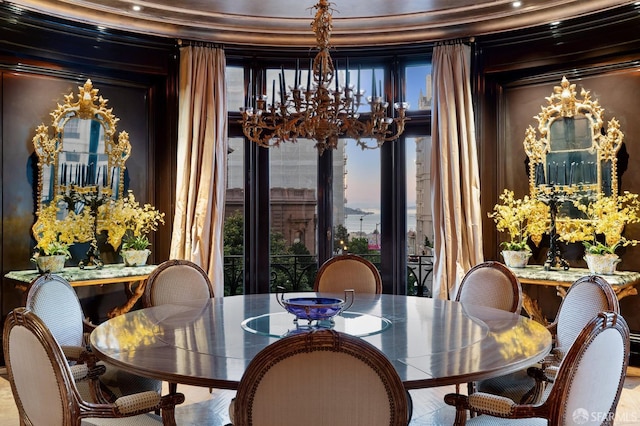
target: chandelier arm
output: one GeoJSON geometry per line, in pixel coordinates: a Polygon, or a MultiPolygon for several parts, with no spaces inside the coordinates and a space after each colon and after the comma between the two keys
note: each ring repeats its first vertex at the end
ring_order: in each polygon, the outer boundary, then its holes
{"type": "Polygon", "coordinates": [[[327,0],[321,0],[313,6],[316,10],[311,26],[316,36],[317,53],[309,65],[306,91],[301,84],[298,61],[296,63],[294,85],[286,89],[283,66],[280,76],[280,100],[276,102],[275,79],[273,83],[271,105],[267,104],[266,94],[256,96],[255,108],[250,107],[242,108],[242,120],[243,134],[251,141],[263,147],[273,147],[285,142],[296,142],[298,138],[313,139],[320,155],[327,149],[337,149],[339,137],[353,138],[364,149],[378,148],[385,142],[395,140],[404,132],[405,114],[408,104],[400,102],[394,105],[398,112],[398,118],[387,117],[388,102],[384,100],[381,92],[378,96],[375,89],[375,73],[373,73],[372,96],[366,99],[371,111],[367,120],[360,119],[359,109],[364,103],[364,91],[360,89],[360,66],[358,70],[357,91],[349,83],[348,59],[347,64],[345,85],[340,87],[336,66],[330,55],[330,38],[333,27],[331,3],[327,0]],[[376,146],[370,146],[360,139],[376,139],[376,146]],[[313,76],[313,87],[310,83],[313,76]]]}

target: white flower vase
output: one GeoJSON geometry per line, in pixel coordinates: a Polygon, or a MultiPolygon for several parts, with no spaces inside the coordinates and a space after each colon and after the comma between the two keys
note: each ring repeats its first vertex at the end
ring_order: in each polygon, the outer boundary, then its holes
{"type": "Polygon", "coordinates": [[[120,253],[126,266],[140,266],[145,265],[150,254],[150,250],[146,249],[142,250],[125,250],[120,253]]]}
{"type": "Polygon", "coordinates": [[[523,268],[527,265],[528,261],[531,256],[531,252],[526,250],[521,251],[509,250],[503,250],[501,253],[504,259],[505,263],[508,267],[517,268],[523,268]]]}
{"type": "Polygon", "coordinates": [[[40,255],[35,258],[35,262],[40,273],[54,273],[59,272],[63,270],[65,265],[66,257],[65,255],[40,255]]]}
{"type": "Polygon", "coordinates": [[[609,275],[614,275],[617,265],[621,260],[618,255],[609,253],[605,254],[594,254],[588,253],[583,257],[587,263],[588,269],[592,274],[609,275]]]}

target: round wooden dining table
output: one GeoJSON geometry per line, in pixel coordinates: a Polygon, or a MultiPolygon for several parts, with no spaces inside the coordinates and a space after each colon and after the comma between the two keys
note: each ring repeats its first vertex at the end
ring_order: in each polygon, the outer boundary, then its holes
{"type": "MultiPolygon", "coordinates": [[[[436,299],[384,294],[374,295],[356,294],[354,304],[336,318],[333,328],[359,337],[374,345],[391,360],[407,389],[413,389],[463,383],[514,372],[541,360],[551,350],[552,336],[541,324],[522,316],[495,309],[436,299]]],[[[313,326],[304,320],[294,321],[295,317],[284,310],[274,293],[223,297],[178,304],[170,304],[136,310],[111,319],[99,325],[90,335],[91,348],[99,358],[133,373],[175,383],[223,389],[236,389],[248,364],[257,353],[271,343],[289,334],[301,332],[313,326]]],[[[314,293],[289,293],[284,298],[319,296],[314,293]]],[[[346,295],[329,295],[344,299],[346,295]]]]}

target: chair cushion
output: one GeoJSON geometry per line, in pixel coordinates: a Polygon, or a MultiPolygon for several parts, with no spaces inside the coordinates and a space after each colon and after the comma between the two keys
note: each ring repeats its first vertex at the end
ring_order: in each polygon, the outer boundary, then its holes
{"type": "Polygon", "coordinates": [[[30,293],[31,296],[27,308],[31,310],[42,319],[55,337],[59,345],[64,346],[75,346],[79,347],[84,346],[84,328],[83,321],[84,319],[82,309],[74,289],[67,283],[56,277],[53,280],[47,281],[37,288],[36,293],[30,293]]]}
{"type": "Polygon", "coordinates": [[[512,281],[501,271],[497,269],[489,267],[485,267],[474,270],[472,274],[467,275],[462,285],[463,287],[459,296],[459,302],[490,307],[507,311],[511,311],[514,301],[514,293],[512,281]]]}
{"type": "Polygon", "coordinates": [[[564,408],[565,425],[573,422],[572,417],[577,410],[586,408],[591,413],[608,413],[617,393],[620,382],[624,380],[625,372],[620,369],[624,368],[625,346],[622,336],[617,330],[609,328],[603,331],[593,340],[583,355],[576,363],[571,371],[573,378],[568,398],[564,408]],[[597,392],[593,392],[593,386],[597,386],[597,392]]]}
{"type": "Polygon", "coordinates": [[[570,289],[562,303],[561,307],[557,315],[557,331],[554,351],[559,358],[562,359],[584,327],[598,312],[607,311],[611,309],[603,292],[597,284],[588,282],[582,282],[570,289]]]}
{"type": "MultiPolygon", "coordinates": [[[[67,356],[73,355],[76,359],[80,352],[86,350],[84,331],[84,316],[80,302],[74,288],[63,278],[57,275],[40,276],[37,280],[45,280],[34,283],[29,292],[27,307],[43,321],[67,356]]],[[[105,374],[100,377],[100,381],[107,386],[116,397],[149,390],[160,392],[162,385],[161,381],[142,377],[127,373],[109,364],[103,364],[107,367],[105,374]]],[[[76,383],[78,391],[83,399],[87,401],[93,401],[90,381],[84,380],[76,383]]]]}
{"type": "Polygon", "coordinates": [[[129,425],[142,426],[154,426],[163,425],[162,418],[154,414],[149,413],[131,417],[121,418],[94,418],[82,419],[81,426],[125,426],[129,425]]]}
{"type": "Polygon", "coordinates": [[[324,270],[319,282],[318,291],[329,292],[341,292],[347,289],[353,289],[356,294],[365,293],[376,293],[376,278],[368,266],[361,262],[354,260],[345,260],[347,259],[334,262],[324,270]]]}
{"type": "Polygon", "coordinates": [[[527,374],[527,371],[523,369],[510,374],[483,380],[476,382],[476,388],[478,392],[484,392],[492,394],[504,396],[516,402],[522,402],[522,398],[531,390],[535,387],[535,380],[527,374]]]}
{"type": "Polygon", "coordinates": [[[106,367],[106,370],[104,374],[100,376],[100,381],[109,388],[114,395],[118,397],[147,390],[152,390],[156,392],[160,392],[162,388],[162,382],[158,380],[136,375],[125,371],[109,363],[100,363],[106,367]]]}
{"type": "Polygon", "coordinates": [[[273,421],[280,417],[279,413],[285,406],[288,412],[287,420],[280,419],[279,426],[304,424],[304,419],[313,417],[315,425],[364,425],[389,424],[391,405],[384,385],[374,370],[350,355],[326,351],[317,351],[309,353],[301,353],[273,366],[263,377],[254,396],[252,416],[254,426],[265,425],[273,426],[273,421]],[[319,405],[313,394],[323,395],[323,403],[319,405]],[[366,399],[360,396],[367,394],[366,399]]]}
{"type": "Polygon", "coordinates": [[[514,425],[529,426],[548,426],[548,423],[546,419],[538,418],[514,419],[508,419],[495,417],[487,415],[480,415],[467,420],[466,424],[470,426],[510,426],[514,425]]]}
{"type": "Polygon", "coordinates": [[[32,332],[23,327],[13,327],[9,337],[9,351],[10,365],[17,393],[27,415],[33,424],[37,425],[58,424],[63,424],[63,405],[61,391],[50,359],[44,348],[32,332]],[[33,394],[37,394],[39,398],[34,398],[33,394]]]}
{"type": "Polygon", "coordinates": [[[211,296],[209,286],[205,279],[200,272],[187,265],[173,265],[163,270],[155,277],[151,291],[151,296],[154,306],[170,303],[179,303],[182,301],[190,301],[200,299],[209,299],[211,296]]]}

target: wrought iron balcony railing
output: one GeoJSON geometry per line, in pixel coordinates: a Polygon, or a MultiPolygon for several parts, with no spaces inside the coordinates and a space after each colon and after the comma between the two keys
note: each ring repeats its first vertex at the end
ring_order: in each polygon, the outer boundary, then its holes
{"type": "MultiPolygon", "coordinates": [[[[318,268],[317,257],[313,255],[276,255],[271,257],[270,286],[273,292],[277,286],[281,286],[290,291],[312,291],[318,268]]],[[[411,256],[407,264],[407,295],[431,297],[430,277],[433,269],[433,256],[411,256]]],[[[243,255],[228,255],[224,257],[225,295],[243,294],[243,255]]],[[[376,253],[362,255],[380,268],[380,255],[376,253]]]]}

